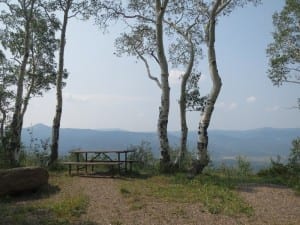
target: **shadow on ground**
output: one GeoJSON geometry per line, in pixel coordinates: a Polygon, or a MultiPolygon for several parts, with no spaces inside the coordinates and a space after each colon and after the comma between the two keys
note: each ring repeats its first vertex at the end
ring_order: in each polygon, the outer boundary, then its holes
{"type": "Polygon", "coordinates": [[[49,198],[50,196],[55,194],[59,192],[60,190],[59,186],[55,185],[47,184],[37,189],[15,193],[10,194],[3,196],[0,197],[0,202],[13,203],[28,201],[36,200],[40,199],[49,198]]]}

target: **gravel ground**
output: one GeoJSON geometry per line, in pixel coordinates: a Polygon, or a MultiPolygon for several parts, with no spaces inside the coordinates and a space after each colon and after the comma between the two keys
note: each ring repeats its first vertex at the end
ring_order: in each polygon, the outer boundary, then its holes
{"type": "Polygon", "coordinates": [[[287,225],[291,224],[300,225],[300,196],[296,196],[292,190],[285,187],[274,185],[264,185],[266,186],[258,185],[249,185],[241,188],[240,191],[241,196],[249,202],[255,210],[255,216],[249,220],[254,224],[262,224],[283,225],[287,225]]]}
{"type": "Polygon", "coordinates": [[[86,214],[82,216],[82,220],[88,220],[100,225],[164,225],[162,224],[179,225],[243,225],[296,225],[300,224],[300,197],[295,195],[293,191],[287,188],[279,186],[245,185],[239,188],[239,193],[254,209],[254,215],[248,217],[243,215],[231,217],[218,214],[211,214],[199,203],[193,204],[172,203],[149,197],[141,199],[141,196],[137,196],[136,199],[127,199],[122,196],[118,187],[119,179],[103,178],[89,178],[83,177],[77,179],[76,183],[89,198],[89,206],[86,214]]]}

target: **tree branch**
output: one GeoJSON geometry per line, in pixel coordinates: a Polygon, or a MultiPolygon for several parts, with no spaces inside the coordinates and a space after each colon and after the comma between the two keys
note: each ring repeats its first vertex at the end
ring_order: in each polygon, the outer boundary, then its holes
{"type": "Polygon", "coordinates": [[[298,72],[300,72],[300,69],[296,68],[291,68],[287,67],[287,69],[292,70],[298,72]]]}
{"type": "Polygon", "coordinates": [[[157,77],[152,76],[150,69],[150,67],[147,61],[142,55],[143,54],[140,54],[137,50],[136,52],[141,59],[144,63],[146,67],[148,76],[151,80],[155,81],[159,88],[161,89],[162,87],[161,88],[161,83],[159,81],[157,77]]]}
{"type": "Polygon", "coordinates": [[[172,28],[178,33],[183,36],[185,36],[184,32],[180,29],[179,28],[179,27],[175,25],[175,24],[164,19],[163,20],[164,24],[165,23],[172,28]]]}
{"type": "Polygon", "coordinates": [[[299,84],[300,84],[300,81],[286,80],[282,82],[290,83],[299,84]]]}
{"type": "Polygon", "coordinates": [[[181,21],[182,21],[183,17],[184,17],[184,13],[181,13],[181,17],[174,23],[177,24],[181,21]]]}
{"type": "Polygon", "coordinates": [[[103,4],[102,3],[101,7],[107,10],[108,12],[109,10],[113,12],[114,14],[119,15],[126,19],[135,19],[133,18],[141,19],[145,21],[148,21],[153,23],[157,22],[154,20],[141,15],[128,15],[123,11],[125,10],[117,10],[116,8],[108,6],[109,5],[103,4]]]}
{"type": "Polygon", "coordinates": [[[216,12],[216,16],[217,15],[225,9],[232,1],[233,0],[228,0],[228,1],[224,3],[223,1],[222,4],[221,3],[220,8],[219,6],[216,12]]]}
{"type": "Polygon", "coordinates": [[[150,55],[154,58],[154,59],[159,65],[159,59],[155,56],[153,50],[150,55]]]}
{"type": "Polygon", "coordinates": [[[164,4],[160,7],[165,8],[166,8],[166,7],[168,4],[169,0],[166,0],[162,3],[164,4]]]}

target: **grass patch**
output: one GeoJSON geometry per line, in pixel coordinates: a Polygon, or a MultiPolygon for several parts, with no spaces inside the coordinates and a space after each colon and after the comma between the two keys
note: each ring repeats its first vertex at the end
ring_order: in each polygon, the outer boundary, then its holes
{"type": "Polygon", "coordinates": [[[122,187],[121,186],[120,191],[123,196],[127,196],[130,195],[130,191],[124,187],[122,187]]]}
{"type": "Polygon", "coordinates": [[[63,197],[60,201],[55,201],[51,204],[49,206],[45,205],[44,207],[55,213],[57,217],[65,217],[67,218],[78,217],[85,212],[86,209],[88,204],[88,200],[87,197],[82,194],[80,194],[76,196],[67,196],[63,197]]]}
{"type": "Polygon", "coordinates": [[[145,207],[146,203],[143,200],[138,193],[131,193],[131,191],[126,187],[122,185],[121,184],[120,192],[124,198],[126,198],[130,207],[131,210],[139,210],[145,207]]]}
{"type": "Polygon", "coordinates": [[[122,225],[123,223],[121,221],[117,220],[113,220],[111,223],[111,225],[122,225]]]}
{"type": "Polygon", "coordinates": [[[169,176],[157,176],[142,180],[121,181],[120,188],[121,192],[128,198],[134,198],[138,195],[141,202],[145,197],[152,197],[171,202],[186,203],[194,203],[201,202],[209,212],[215,214],[236,215],[242,213],[242,214],[251,215],[253,211],[252,207],[243,200],[233,188],[233,185],[227,185],[226,180],[220,177],[203,175],[191,180],[187,179],[185,175],[181,174],[169,176]]]}

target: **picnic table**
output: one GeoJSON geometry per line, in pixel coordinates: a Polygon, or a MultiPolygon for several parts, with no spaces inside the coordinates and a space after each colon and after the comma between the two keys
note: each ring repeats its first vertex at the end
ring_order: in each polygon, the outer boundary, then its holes
{"type": "Polygon", "coordinates": [[[138,161],[127,159],[130,154],[135,152],[135,150],[87,150],[77,149],[75,150],[71,150],[70,153],[75,155],[75,161],[62,162],[63,164],[69,166],[69,175],[73,174],[72,173],[72,166],[75,166],[78,176],[80,170],[84,169],[86,175],[88,172],[88,166],[90,166],[93,173],[94,167],[99,165],[104,166],[108,166],[113,170],[115,166],[118,168],[119,175],[123,166],[126,174],[128,171],[128,165],[129,167],[129,171],[132,172],[132,164],[138,161]]]}

